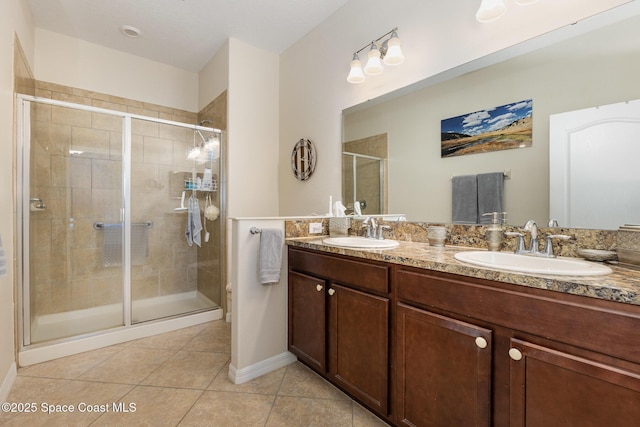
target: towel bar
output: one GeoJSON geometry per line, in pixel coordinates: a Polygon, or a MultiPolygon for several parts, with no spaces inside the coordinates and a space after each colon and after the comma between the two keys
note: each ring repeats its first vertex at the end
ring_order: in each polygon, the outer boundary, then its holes
{"type": "Polygon", "coordinates": [[[251,227],[249,231],[250,231],[251,234],[260,234],[262,230],[256,227],[251,227]]]}
{"type": "MultiPolygon", "coordinates": [[[[123,223],[107,224],[106,224],[102,222],[96,222],[92,225],[94,229],[99,231],[104,229],[105,225],[114,225],[121,226],[122,224],[123,223]]],[[[154,225],[152,221],[147,221],[143,223],[140,224],[145,224],[146,228],[150,228],[154,225]]],[[[136,224],[131,224],[134,225],[138,225],[136,224]]]]}

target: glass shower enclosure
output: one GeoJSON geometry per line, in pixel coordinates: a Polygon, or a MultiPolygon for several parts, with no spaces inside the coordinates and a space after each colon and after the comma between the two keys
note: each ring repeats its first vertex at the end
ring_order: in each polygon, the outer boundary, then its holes
{"type": "Polygon", "coordinates": [[[19,107],[18,156],[19,238],[21,333],[23,347],[118,328],[124,328],[141,323],[219,308],[222,294],[222,221],[215,215],[204,216],[205,209],[211,206],[210,212],[221,211],[217,179],[221,173],[220,150],[221,132],[215,129],[64,102],[20,95],[18,99],[19,107]],[[205,222],[199,245],[186,238],[188,220],[196,217],[201,225],[205,222]],[[204,150],[204,142],[218,142],[214,149],[204,150]],[[196,148],[206,153],[196,158],[192,155],[196,148]],[[190,201],[193,210],[183,208],[190,201]]]}

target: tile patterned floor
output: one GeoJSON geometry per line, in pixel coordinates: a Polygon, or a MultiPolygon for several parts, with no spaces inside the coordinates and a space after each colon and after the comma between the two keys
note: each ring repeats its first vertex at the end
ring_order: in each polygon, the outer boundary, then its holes
{"type": "Polygon", "coordinates": [[[232,384],[227,378],[230,355],[230,325],[221,320],[26,367],[21,369],[7,401],[15,403],[35,403],[37,412],[20,414],[0,412],[0,426],[219,426],[223,427],[252,426],[362,426],[386,426],[383,422],[303,365],[297,362],[241,385],[232,384]],[[74,412],[56,412],[47,414],[42,408],[65,409],[56,405],[74,405],[74,412]],[[114,412],[114,405],[130,411],[114,412]]]}

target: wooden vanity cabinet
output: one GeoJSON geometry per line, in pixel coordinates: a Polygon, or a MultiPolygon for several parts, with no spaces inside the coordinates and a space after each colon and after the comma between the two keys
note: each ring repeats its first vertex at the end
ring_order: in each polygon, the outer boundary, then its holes
{"type": "Polygon", "coordinates": [[[356,260],[345,257],[326,255],[289,247],[289,349],[302,361],[380,415],[387,417],[389,406],[389,266],[356,260]]]}
{"type": "Polygon", "coordinates": [[[402,267],[398,267],[394,276],[398,303],[396,326],[398,331],[395,349],[398,355],[395,373],[398,393],[398,423],[416,426],[448,426],[452,425],[533,427],[544,426],[637,426],[640,419],[640,310],[635,306],[448,274],[402,267]],[[473,336],[483,336],[489,345],[476,351],[477,359],[473,359],[473,336]],[[416,318],[414,326],[407,326],[407,315],[416,318]],[[415,361],[422,353],[424,361],[415,361]]]}

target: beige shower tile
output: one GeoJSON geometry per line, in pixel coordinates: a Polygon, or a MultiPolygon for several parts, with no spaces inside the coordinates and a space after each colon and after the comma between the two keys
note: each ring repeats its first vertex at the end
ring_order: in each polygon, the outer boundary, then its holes
{"type": "Polygon", "coordinates": [[[176,352],[156,349],[134,348],[129,346],[116,354],[112,357],[96,366],[81,376],[79,379],[127,384],[138,384],[142,381],[152,372],[169,359],[176,352]]]}
{"type": "Polygon", "coordinates": [[[92,227],[96,221],[94,218],[77,218],[72,218],[71,221],[63,220],[64,222],[63,226],[68,236],[70,248],[80,249],[81,248],[101,248],[102,244],[102,233],[92,227]]]}
{"type": "Polygon", "coordinates": [[[169,139],[163,139],[155,137],[145,136],[144,139],[144,162],[149,163],[169,165],[173,165],[173,142],[169,139]]]}
{"type": "Polygon", "coordinates": [[[180,423],[180,426],[211,426],[214,419],[217,426],[264,426],[270,413],[274,398],[273,396],[243,393],[232,393],[212,391],[206,391],[202,395],[180,423]]]}
{"type": "MultiPolygon", "coordinates": [[[[83,157],[89,157],[93,159],[100,158],[105,159],[109,158],[110,136],[110,131],[80,127],[72,127],[71,144],[71,149],[84,152],[82,154],[83,157]]],[[[90,112],[89,114],[89,120],[91,120],[90,112]]]]}
{"type": "Polygon", "coordinates": [[[101,349],[90,351],[45,362],[21,368],[19,371],[20,378],[25,377],[41,377],[67,379],[75,379],[100,363],[106,360],[123,349],[116,347],[107,347],[101,349]]]}
{"type": "Polygon", "coordinates": [[[189,139],[193,140],[193,132],[191,129],[173,125],[165,124],[159,124],[159,137],[161,138],[182,141],[189,139]]]}
{"type": "MultiPolygon", "coordinates": [[[[123,125],[123,121],[122,117],[99,113],[94,112],[92,115],[92,128],[97,129],[106,130],[116,132],[121,132],[123,125]]],[[[91,104],[95,106],[96,101],[94,100],[91,104]]],[[[116,105],[114,104],[108,104],[111,105],[116,105]]]]}
{"type": "Polygon", "coordinates": [[[84,105],[91,105],[91,99],[87,97],[80,93],[70,93],[52,92],[52,99],[67,102],[84,105]]]}
{"type": "Polygon", "coordinates": [[[110,276],[98,277],[94,277],[92,283],[92,291],[93,301],[95,306],[100,306],[108,304],[122,303],[122,271],[121,267],[108,267],[104,269],[109,270],[110,276]]]}
{"type": "Polygon", "coordinates": [[[68,164],[67,181],[69,186],[76,188],[90,188],[92,184],[92,179],[91,171],[92,163],[91,159],[73,156],[68,158],[68,164]]]}
{"type": "Polygon", "coordinates": [[[228,372],[229,364],[227,364],[218,374],[207,390],[212,390],[239,393],[248,393],[261,394],[276,395],[283,379],[287,367],[283,367],[242,384],[235,384],[230,381],[228,377],[228,372]]]}
{"type": "MultiPolygon", "coordinates": [[[[115,132],[111,131],[109,138],[109,159],[122,161],[122,151],[123,147],[122,132],[115,132]]],[[[141,152],[138,154],[136,151],[136,145],[132,142],[131,148],[132,150],[131,157],[133,161],[139,161],[143,158],[141,152]]],[[[135,136],[131,139],[134,140],[135,136]]]]}
{"type": "Polygon", "coordinates": [[[215,377],[225,365],[229,359],[229,354],[220,353],[179,351],[160,367],[145,379],[142,384],[156,386],[198,389],[202,390],[206,389],[215,377]]]}
{"type": "Polygon", "coordinates": [[[132,134],[135,135],[147,136],[154,137],[158,137],[159,133],[159,128],[158,123],[151,122],[146,120],[132,119],[132,134]]]}
{"type": "Polygon", "coordinates": [[[288,427],[297,426],[303,427],[326,426],[338,427],[339,426],[352,426],[352,405],[350,401],[306,398],[283,396],[278,396],[275,401],[266,426],[271,427],[284,426],[288,427]]]}
{"type": "Polygon", "coordinates": [[[120,400],[127,409],[130,404],[135,404],[135,411],[125,412],[111,412],[103,414],[92,426],[176,426],[203,392],[199,390],[192,390],[154,387],[138,386],[120,400]]]}
{"type": "Polygon", "coordinates": [[[118,193],[122,186],[122,163],[119,161],[93,159],[91,165],[91,187],[94,189],[103,189],[118,190],[118,193]]]}
{"type": "Polygon", "coordinates": [[[313,371],[300,363],[297,362],[292,364],[288,365],[278,395],[283,396],[290,396],[329,399],[347,400],[349,399],[346,395],[325,380],[313,371]]]}
{"type": "Polygon", "coordinates": [[[102,218],[107,222],[118,222],[120,217],[120,209],[122,205],[122,193],[120,189],[93,189],[91,192],[91,211],[93,216],[102,218]]]}
{"type": "Polygon", "coordinates": [[[174,268],[159,271],[160,287],[160,295],[168,295],[185,292],[195,291],[197,284],[194,282],[189,282],[187,275],[187,266],[174,266],[174,268]]]}
{"type": "MultiPolygon", "coordinates": [[[[78,110],[57,106],[51,106],[51,112],[52,122],[60,124],[89,128],[91,125],[91,113],[87,111],[78,110]]],[[[56,98],[57,94],[52,94],[52,98],[56,98]]]]}
{"type": "Polygon", "coordinates": [[[91,278],[83,278],[81,279],[70,280],[70,286],[71,292],[69,304],[70,310],[76,310],[90,308],[94,306],[92,293],[91,278]]]}
{"type": "Polygon", "coordinates": [[[129,105],[127,109],[127,112],[134,114],[139,115],[156,118],[159,116],[158,111],[153,109],[147,108],[142,107],[144,106],[137,106],[129,105]]]}
{"type": "Polygon", "coordinates": [[[47,186],[51,185],[51,156],[46,152],[42,152],[39,150],[33,150],[31,158],[31,186],[47,186]]]}
{"type": "Polygon", "coordinates": [[[91,202],[92,193],[90,188],[75,188],[71,190],[71,217],[78,218],[95,217],[97,215],[93,214],[91,202]]]}

